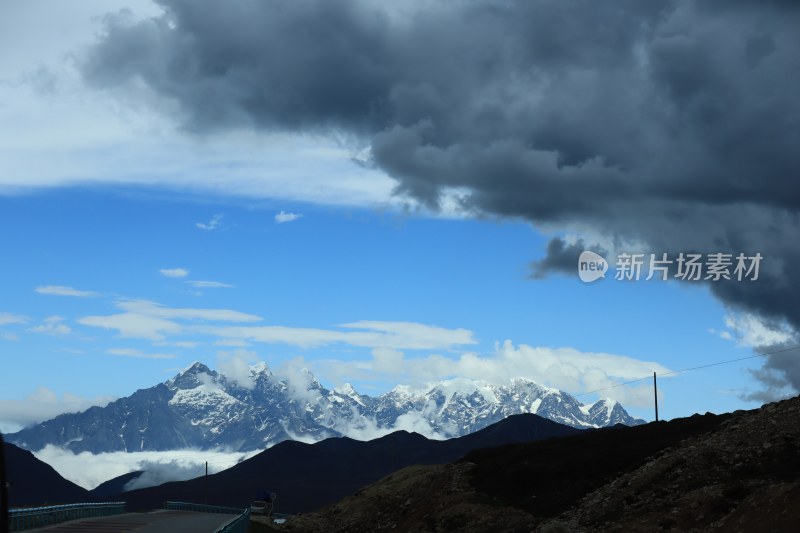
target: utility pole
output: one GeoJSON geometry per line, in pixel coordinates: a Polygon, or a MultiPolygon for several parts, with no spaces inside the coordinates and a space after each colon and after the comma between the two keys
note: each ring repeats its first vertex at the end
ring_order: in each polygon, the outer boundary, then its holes
{"type": "Polygon", "coordinates": [[[659,421],[658,410],[657,387],[656,374],[654,371],[653,376],[654,395],[655,411],[655,421],[657,422],[659,421]]]}
{"type": "Polygon", "coordinates": [[[207,506],[208,504],[208,463],[206,460],[205,465],[205,502],[207,506]]]}

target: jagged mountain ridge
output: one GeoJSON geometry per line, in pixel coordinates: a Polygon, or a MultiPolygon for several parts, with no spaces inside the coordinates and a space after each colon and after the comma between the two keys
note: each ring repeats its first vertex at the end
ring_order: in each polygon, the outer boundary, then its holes
{"type": "Polygon", "coordinates": [[[104,407],[94,407],[80,413],[63,415],[8,436],[8,440],[28,449],[37,450],[49,444],[65,447],[75,452],[156,451],[186,448],[210,449],[219,447],[235,451],[263,449],[284,440],[318,441],[328,437],[345,436],[365,440],[403,429],[435,438],[449,438],[469,434],[514,414],[534,413],[557,422],[579,428],[600,427],[618,424],[635,425],[642,422],[632,418],[619,403],[607,399],[585,406],[569,394],[539,385],[529,379],[517,378],[502,386],[462,379],[440,382],[421,392],[400,386],[380,396],[361,395],[350,385],[335,389],[325,389],[308,370],[291,380],[278,378],[264,363],[250,368],[249,375],[235,379],[213,370],[198,362],[165,382],[112,402],[104,407]]]}

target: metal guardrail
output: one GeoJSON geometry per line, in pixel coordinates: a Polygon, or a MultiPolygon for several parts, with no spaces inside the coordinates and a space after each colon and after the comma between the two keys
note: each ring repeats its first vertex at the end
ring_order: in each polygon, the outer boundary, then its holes
{"type": "Polygon", "coordinates": [[[10,509],[9,514],[10,531],[16,531],[55,524],[66,521],[84,518],[90,518],[125,513],[125,502],[108,502],[106,503],[83,503],[42,507],[10,509]]]}
{"type": "Polygon", "coordinates": [[[224,507],[184,502],[179,502],[167,501],[164,509],[173,510],[222,514],[235,514],[237,516],[228,521],[217,529],[214,533],[246,533],[249,527],[250,517],[250,508],[248,507],[244,510],[237,508],[224,507]]]}
{"type": "Polygon", "coordinates": [[[239,515],[244,511],[240,508],[236,508],[216,506],[184,502],[166,501],[164,508],[167,510],[174,510],[198,512],[222,514],[234,514],[239,515]]]}
{"type": "Polygon", "coordinates": [[[224,524],[213,533],[247,533],[249,528],[251,511],[248,507],[239,516],[232,519],[224,524]]]}

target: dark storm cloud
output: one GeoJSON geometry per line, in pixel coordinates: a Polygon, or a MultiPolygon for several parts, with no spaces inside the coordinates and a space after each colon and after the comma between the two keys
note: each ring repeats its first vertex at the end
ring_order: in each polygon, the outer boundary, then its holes
{"type": "MultiPolygon", "coordinates": [[[[134,24],[121,15],[108,18],[105,36],[88,52],[82,67],[86,80],[98,87],[116,87],[138,82],[177,105],[184,128],[201,134],[232,126],[282,131],[343,133],[370,144],[373,163],[397,180],[397,192],[435,208],[449,189],[462,190],[463,207],[474,212],[522,219],[551,228],[586,228],[613,240],[645,242],[651,252],[761,252],[765,259],[758,283],[712,283],[712,291],[727,305],[800,326],[800,278],[792,271],[800,262],[800,98],[800,3],[792,1],[480,0],[398,3],[345,0],[238,0],[234,1],[162,0],[164,16],[134,24]]],[[[556,269],[574,273],[577,252],[556,239],[535,267],[534,277],[556,269]]],[[[798,384],[798,369],[768,366],[798,384]]]]}
{"type": "Polygon", "coordinates": [[[581,252],[588,250],[598,254],[602,257],[608,257],[608,251],[597,245],[590,245],[580,239],[573,243],[568,243],[559,237],[551,240],[548,244],[545,257],[542,259],[533,263],[531,277],[535,279],[541,279],[554,272],[575,272],[581,252]]]}
{"type": "Polygon", "coordinates": [[[753,377],[761,383],[764,388],[760,390],[742,395],[742,399],[750,401],[767,402],[779,400],[792,395],[794,391],[800,391],[800,360],[795,353],[788,353],[784,352],[768,356],[763,368],[749,371],[753,377]]]}

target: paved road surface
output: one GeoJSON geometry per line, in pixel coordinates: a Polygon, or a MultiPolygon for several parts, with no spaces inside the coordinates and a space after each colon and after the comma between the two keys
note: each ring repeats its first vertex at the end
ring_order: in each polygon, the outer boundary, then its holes
{"type": "Polygon", "coordinates": [[[129,532],[144,533],[212,533],[220,526],[237,515],[201,513],[182,511],[167,511],[163,510],[146,513],[130,513],[90,519],[82,519],[49,526],[43,529],[27,530],[28,533],[125,533],[129,532]]]}

